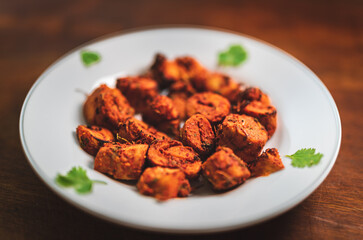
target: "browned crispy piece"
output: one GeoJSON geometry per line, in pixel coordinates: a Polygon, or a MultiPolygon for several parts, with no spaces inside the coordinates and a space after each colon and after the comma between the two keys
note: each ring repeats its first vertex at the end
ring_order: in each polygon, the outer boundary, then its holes
{"type": "Polygon", "coordinates": [[[171,141],[157,141],[150,145],[147,156],[148,159],[152,165],[173,168],[179,168],[185,173],[188,178],[193,178],[197,177],[200,171],[201,165],[201,161],[198,155],[192,148],[187,146],[183,146],[181,142],[173,140],[171,141]]]}
{"type": "Polygon", "coordinates": [[[111,131],[108,130],[108,129],[96,126],[89,126],[79,125],[76,130],[76,132],[81,148],[88,153],[94,156],[96,155],[100,147],[102,147],[104,143],[110,142],[114,141],[114,137],[111,131]]]}
{"type": "Polygon", "coordinates": [[[154,98],[148,102],[148,108],[144,111],[142,116],[144,121],[154,126],[161,131],[174,135],[179,135],[179,127],[180,123],[179,116],[178,112],[174,105],[172,100],[168,97],[163,95],[159,95],[154,98]]]}
{"type": "Polygon", "coordinates": [[[107,85],[103,84],[95,90],[90,96],[89,95],[83,107],[83,112],[86,120],[89,125],[95,125],[104,127],[113,130],[117,128],[119,122],[131,116],[134,114],[134,110],[129,104],[127,100],[121,93],[118,89],[109,88],[107,85]]]}
{"type": "Polygon", "coordinates": [[[193,85],[199,92],[203,92],[207,91],[217,93],[228,99],[230,102],[235,102],[242,86],[233,79],[229,76],[221,73],[215,72],[210,72],[206,71],[202,73],[191,79],[193,85]]]}
{"type": "Polygon", "coordinates": [[[168,60],[165,56],[161,54],[157,54],[155,58],[154,62],[151,67],[151,72],[154,78],[158,81],[160,88],[168,87],[172,84],[176,82],[181,81],[189,82],[190,79],[204,71],[206,71],[194,58],[188,57],[180,57],[173,60],[168,60]]]}
{"type": "Polygon", "coordinates": [[[201,74],[206,71],[208,71],[194,58],[189,56],[185,56],[183,57],[179,57],[175,59],[176,64],[177,64],[180,69],[182,80],[189,82],[190,80],[191,79],[201,74]]]}
{"type": "Polygon", "coordinates": [[[198,113],[203,115],[213,124],[220,122],[230,113],[231,106],[229,101],[225,98],[217,94],[209,92],[204,92],[202,93],[198,93],[189,98],[187,102],[187,113],[188,117],[198,113]]]}
{"type": "Polygon", "coordinates": [[[259,88],[255,87],[250,87],[248,88],[247,88],[243,91],[240,92],[237,97],[237,106],[247,100],[248,101],[255,101],[253,100],[259,101],[267,105],[270,105],[271,103],[269,98],[267,94],[263,93],[259,88]]]}
{"type": "Polygon", "coordinates": [[[177,169],[166,168],[160,167],[152,167],[145,170],[141,176],[137,184],[137,187],[140,193],[145,195],[152,196],[159,200],[167,200],[171,198],[181,197],[185,197],[189,195],[191,188],[188,179],[185,178],[185,174],[181,170],[177,169]]]}
{"type": "Polygon", "coordinates": [[[175,83],[170,86],[169,91],[168,97],[172,99],[174,105],[178,111],[180,120],[184,120],[187,118],[186,107],[188,98],[194,94],[196,92],[192,85],[186,82],[180,81],[175,83]]]}
{"type": "Polygon", "coordinates": [[[268,133],[269,138],[271,138],[275,131],[277,126],[277,114],[276,109],[274,106],[265,104],[265,103],[258,101],[254,100],[256,101],[246,102],[245,106],[240,106],[239,110],[238,108],[238,113],[243,114],[244,114],[257,118],[262,125],[264,126],[268,133]]]}
{"type": "Polygon", "coordinates": [[[160,88],[162,89],[169,86],[173,83],[180,80],[180,72],[175,62],[167,60],[167,58],[162,54],[157,54],[155,57],[154,62],[151,67],[150,71],[153,78],[157,80],[158,83],[160,88]]]}
{"type": "Polygon", "coordinates": [[[186,93],[188,97],[189,97],[196,93],[196,91],[193,86],[189,83],[181,81],[179,81],[173,84],[169,87],[169,92],[172,93],[186,93]]]}
{"type": "Polygon", "coordinates": [[[147,105],[147,100],[151,99],[158,95],[158,89],[157,82],[151,78],[145,77],[133,76],[135,77],[130,77],[118,78],[117,81],[116,86],[128,100],[130,102],[131,106],[135,108],[136,112],[143,112],[147,105]]]}
{"type": "Polygon", "coordinates": [[[223,123],[219,125],[216,133],[217,137],[217,145],[222,146],[230,147],[239,158],[248,163],[256,159],[256,158],[260,153],[268,139],[268,135],[266,130],[259,122],[257,119],[246,115],[230,114],[224,119],[223,123]]]}
{"type": "Polygon", "coordinates": [[[284,166],[280,157],[277,149],[275,148],[269,148],[271,149],[266,149],[258,158],[250,163],[249,166],[251,173],[251,177],[267,176],[272,173],[283,169],[285,167],[284,166]]]}
{"type": "Polygon", "coordinates": [[[118,139],[116,139],[122,143],[129,141],[127,142],[141,143],[150,144],[155,141],[164,140],[170,140],[170,138],[165,134],[155,129],[154,127],[150,126],[144,122],[135,118],[130,118],[125,121],[120,123],[117,135],[118,139]]]}
{"type": "Polygon", "coordinates": [[[250,177],[250,172],[246,164],[240,158],[236,156],[230,148],[222,147],[218,147],[216,152],[212,155],[203,163],[202,168],[202,173],[206,178],[212,185],[213,189],[220,191],[223,190],[227,190],[237,186],[241,184],[250,177]]]}
{"type": "Polygon", "coordinates": [[[187,101],[188,97],[183,93],[174,93],[168,95],[173,102],[173,104],[177,110],[178,111],[179,119],[182,121],[186,119],[187,118],[186,109],[187,101]]]}
{"type": "Polygon", "coordinates": [[[134,180],[139,179],[140,176],[144,167],[148,145],[144,144],[139,144],[129,145],[117,143],[107,143],[102,147],[101,147],[95,158],[94,165],[94,169],[102,173],[108,174],[112,176],[116,179],[125,180],[134,180]]]}
{"type": "Polygon", "coordinates": [[[211,125],[207,118],[200,114],[195,114],[186,121],[183,127],[180,132],[181,140],[184,145],[192,147],[198,154],[204,157],[210,154],[214,147],[215,135],[211,125]]]}

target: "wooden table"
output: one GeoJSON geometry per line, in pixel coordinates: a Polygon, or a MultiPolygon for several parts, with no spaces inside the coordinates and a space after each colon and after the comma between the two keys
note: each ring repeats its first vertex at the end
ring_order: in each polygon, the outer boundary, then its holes
{"type": "Polygon", "coordinates": [[[186,0],[178,2],[166,1],[133,1],[133,3],[122,3],[121,1],[81,0],[58,1],[0,0],[0,124],[1,128],[0,139],[0,239],[185,239],[265,239],[269,238],[284,239],[363,239],[362,165],[363,161],[363,1],[314,0],[296,1],[270,1],[266,0],[242,1],[190,1],[186,0]],[[50,191],[33,172],[23,153],[19,138],[18,123],[21,107],[26,94],[39,75],[55,60],[73,48],[94,38],[117,31],[156,24],[193,24],[220,27],[236,31],[260,38],[277,46],[297,57],[315,72],[329,89],[337,104],[341,116],[343,132],[342,146],[336,163],[330,174],[320,187],[305,201],[290,211],[270,221],[245,229],[209,235],[199,235],[175,236],[141,231],[118,226],[91,216],[70,205],[50,191]]]}

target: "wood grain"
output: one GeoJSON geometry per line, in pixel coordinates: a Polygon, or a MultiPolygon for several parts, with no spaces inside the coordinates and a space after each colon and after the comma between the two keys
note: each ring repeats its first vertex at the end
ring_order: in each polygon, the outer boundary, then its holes
{"type": "Polygon", "coordinates": [[[265,0],[245,1],[143,1],[59,0],[55,1],[37,0],[0,0],[0,125],[2,130],[0,136],[0,177],[0,239],[205,239],[363,239],[363,183],[362,179],[363,151],[363,1],[338,1],[334,0],[318,1],[309,0],[303,1],[269,1],[265,0]],[[117,31],[158,24],[192,24],[219,27],[241,32],[267,41],[294,55],[308,66],[319,76],[330,91],[336,102],[341,116],[343,132],[342,146],[335,166],[323,184],[305,201],[290,211],[270,221],[245,229],[209,235],[170,235],[146,232],[118,226],[93,217],[73,207],[52,193],[33,172],[24,155],[20,143],[18,129],[18,120],[23,101],[30,88],[40,74],[55,60],[73,48],[95,38],[117,31]]]}

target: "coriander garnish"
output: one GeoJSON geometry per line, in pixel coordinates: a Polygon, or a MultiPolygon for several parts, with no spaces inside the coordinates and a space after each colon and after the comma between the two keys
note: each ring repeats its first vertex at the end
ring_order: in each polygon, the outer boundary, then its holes
{"type": "Polygon", "coordinates": [[[218,56],[218,64],[222,66],[238,66],[247,59],[247,53],[245,49],[240,45],[236,44],[237,45],[231,45],[228,50],[219,53],[218,56]]]}
{"type": "Polygon", "coordinates": [[[63,187],[71,187],[75,188],[76,192],[82,194],[89,193],[91,192],[93,183],[99,183],[106,184],[105,182],[96,180],[90,180],[86,174],[86,170],[81,167],[74,167],[65,175],[58,174],[55,180],[57,184],[63,187]]]}
{"type": "Polygon", "coordinates": [[[90,66],[100,61],[101,58],[100,55],[96,52],[89,51],[83,50],[80,52],[82,61],[86,67],[90,66]]]}
{"type": "Polygon", "coordinates": [[[315,153],[315,149],[314,148],[310,148],[308,149],[304,148],[297,151],[297,152],[291,155],[286,155],[286,157],[288,157],[293,160],[292,161],[291,164],[295,167],[303,168],[307,166],[310,167],[314,165],[318,164],[323,156],[323,154],[319,153],[315,153]]]}

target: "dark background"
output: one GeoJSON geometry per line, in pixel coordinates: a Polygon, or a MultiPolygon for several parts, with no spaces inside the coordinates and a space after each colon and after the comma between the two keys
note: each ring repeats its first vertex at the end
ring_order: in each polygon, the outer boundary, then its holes
{"type": "Polygon", "coordinates": [[[308,0],[300,1],[273,1],[265,0],[243,1],[143,1],[59,0],[55,1],[41,0],[0,0],[0,168],[0,239],[211,239],[252,239],[256,238],[281,239],[363,239],[363,196],[362,192],[363,138],[363,1],[308,0]],[[184,235],[175,236],[141,231],[118,226],[93,217],[70,205],[51,192],[33,172],[24,155],[19,141],[18,124],[21,107],[27,92],[42,72],[54,61],[70,50],[92,39],[117,31],[159,24],[193,24],[219,27],[244,33],[267,41],[297,57],[317,74],[328,88],[336,102],[341,116],[343,132],[342,146],[336,164],[323,184],[306,200],[290,211],[270,221],[245,229],[209,235],[184,235]]]}

